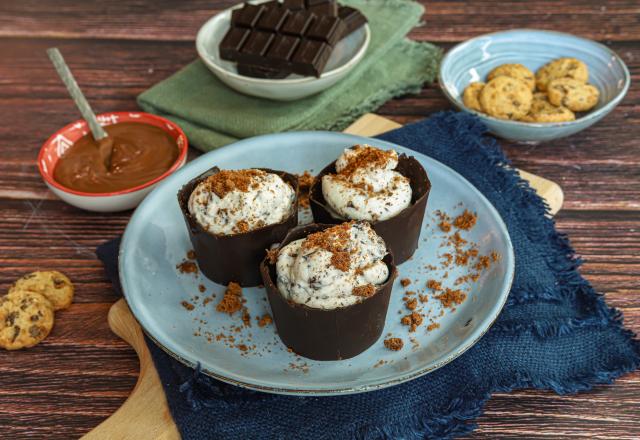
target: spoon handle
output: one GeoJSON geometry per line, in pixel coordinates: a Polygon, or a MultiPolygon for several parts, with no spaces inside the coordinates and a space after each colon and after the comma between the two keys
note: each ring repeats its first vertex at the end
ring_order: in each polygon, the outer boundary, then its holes
{"type": "Polygon", "coordinates": [[[53,65],[83,117],[88,124],[95,140],[99,140],[107,137],[107,134],[98,121],[94,113],[74,78],[73,75],[65,62],[63,56],[57,48],[49,48],[46,52],[53,65]]]}

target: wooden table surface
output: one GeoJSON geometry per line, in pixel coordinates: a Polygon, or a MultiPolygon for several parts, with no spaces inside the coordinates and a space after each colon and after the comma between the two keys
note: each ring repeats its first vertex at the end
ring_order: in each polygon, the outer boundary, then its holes
{"type": "MultiPolygon", "coordinates": [[[[8,0],[0,3],[0,196],[0,291],[4,291],[14,279],[36,268],[64,270],[77,285],[75,305],[57,315],[56,327],[48,339],[33,349],[16,352],[0,352],[0,438],[73,438],[89,431],[123,403],[135,383],[139,365],[134,351],[109,330],[105,315],[116,298],[93,251],[97,245],[121,234],[131,213],[104,215],[82,212],[59,201],[45,187],[36,169],[36,155],[44,139],[79,115],[45,56],[45,48],[59,46],[96,111],[136,110],[135,96],[196,58],[194,39],[199,26],[218,10],[232,5],[236,0],[169,1],[70,1],[8,0]]],[[[632,72],[631,90],[615,111],[594,127],[572,137],[538,146],[503,144],[514,165],[562,184],[566,204],[556,219],[559,230],[568,233],[579,254],[586,260],[581,272],[605,296],[609,304],[623,310],[627,327],[640,332],[640,65],[640,4],[635,0],[598,2],[557,0],[545,2],[428,1],[424,24],[410,34],[415,39],[433,42],[445,48],[481,33],[520,27],[562,30],[603,42],[622,57],[632,72]]],[[[515,437],[540,438],[577,437],[640,438],[640,371],[623,376],[614,385],[598,386],[592,391],[562,398],[551,392],[525,391],[495,395],[487,405],[473,438],[515,437]]],[[[418,95],[391,100],[378,113],[405,124],[450,107],[437,86],[428,86],[418,95]]]]}

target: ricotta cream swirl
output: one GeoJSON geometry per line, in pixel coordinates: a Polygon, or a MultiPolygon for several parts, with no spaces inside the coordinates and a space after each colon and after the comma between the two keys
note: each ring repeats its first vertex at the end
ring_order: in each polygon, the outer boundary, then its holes
{"type": "Polygon", "coordinates": [[[247,232],[262,227],[278,223],[286,219],[291,214],[295,200],[295,193],[292,187],[276,174],[270,173],[255,169],[245,170],[223,170],[209,177],[198,184],[190,196],[188,206],[190,213],[205,230],[215,234],[227,235],[247,232]]]}
{"type": "Polygon", "coordinates": [[[336,161],[336,174],[328,174],[322,177],[322,192],[327,203],[337,217],[347,219],[374,221],[382,221],[393,217],[409,206],[411,202],[412,192],[409,179],[394,170],[398,164],[398,154],[393,150],[383,150],[367,145],[357,145],[344,151],[336,161]]]}
{"type": "Polygon", "coordinates": [[[276,263],[277,285],[280,292],[287,299],[313,308],[332,309],[352,305],[362,301],[375,293],[378,287],[389,278],[389,268],[382,260],[387,253],[386,244],[366,222],[347,222],[289,243],[279,251],[276,263]]]}

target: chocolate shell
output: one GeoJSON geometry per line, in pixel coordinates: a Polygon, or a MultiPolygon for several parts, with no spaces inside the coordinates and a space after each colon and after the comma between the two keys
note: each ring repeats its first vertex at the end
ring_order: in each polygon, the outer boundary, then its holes
{"type": "Polygon", "coordinates": [[[217,166],[193,179],[183,186],[178,193],[178,201],[184,217],[200,270],[205,276],[216,283],[226,285],[233,280],[244,287],[256,286],[262,283],[259,268],[260,264],[270,246],[281,241],[290,229],[296,226],[298,221],[298,184],[297,177],[286,172],[262,168],[256,168],[269,173],[277,174],[295,190],[296,198],[290,215],[281,222],[243,233],[227,235],[210,233],[203,228],[189,212],[188,205],[189,197],[197,185],[206,178],[220,171],[217,166]]]}
{"type": "MultiPolygon", "coordinates": [[[[260,268],[278,334],[285,345],[301,356],[316,360],[338,360],[351,358],[363,352],[379,339],[383,331],[393,283],[398,274],[393,261],[393,256],[390,252],[383,259],[389,269],[389,278],[376,290],[375,294],[356,304],[329,310],[309,307],[286,299],[277,288],[277,279],[275,263],[270,262],[268,257],[261,263],[260,268]]],[[[280,245],[279,249],[291,242],[332,226],[324,224],[312,224],[292,229],[280,245]]]]}
{"type": "MultiPolygon", "coordinates": [[[[412,190],[412,196],[411,205],[390,219],[374,222],[369,222],[378,235],[382,237],[393,254],[397,265],[401,264],[410,258],[418,247],[424,214],[431,185],[426,172],[422,166],[415,158],[401,153],[398,158],[398,164],[396,171],[409,179],[412,190]]],[[[321,181],[324,174],[336,174],[335,161],[322,170],[314,180],[310,190],[310,204],[315,222],[322,223],[341,223],[351,219],[341,219],[334,216],[323,195],[321,181]]]]}

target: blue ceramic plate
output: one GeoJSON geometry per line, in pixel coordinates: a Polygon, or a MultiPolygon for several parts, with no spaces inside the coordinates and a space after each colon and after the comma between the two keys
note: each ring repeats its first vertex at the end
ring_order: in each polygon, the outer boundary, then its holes
{"type": "MultiPolygon", "coordinates": [[[[245,387],[274,393],[320,395],[357,393],[387,387],[421,376],[448,363],[473,345],[488,329],[500,312],[509,292],[514,272],[514,256],[506,227],[492,205],[466,180],[448,167],[426,156],[390,143],[346,134],[323,132],[299,132],[270,135],[251,138],[203,155],[163,181],[137,208],[125,232],[120,251],[120,276],[126,299],[133,313],[147,334],[170,354],[191,367],[199,363],[205,373],[226,382],[245,387]],[[412,155],[426,168],[433,185],[429,198],[419,249],[413,258],[399,267],[400,278],[410,278],[413,282],[409,289],[423,291],[427,279],[440,277],[442,272],[428,270],[425,266],[439,264],[441,236],[434,213],[438,209],[452,214],[461,212],[464,208],[477,212],[479,221],[472,230],[462,235],[477,243],[481,254],[497,251],[502,257],[472,285],[467,299],[452,313],[449,309],[438,320],[440,327],[427,333],[425,323],[413,334],[400,324],[400,313],[406,314],[402,299],[404,290],[396,280],[384,332],[404,338],[404,350],[393,352],[386,349],[381,339],[365,352],[349,360],[320,362],[297,357],[280,342],[273,325],[259,327],[254,318],[270,312],[263,288],[244,288],[246,305],[252,316],[252,326],[236,332],[231,328],[242,323],[238,316],[231,317],[215,311],[215,306],[225,289],[201,276],[182,274],[175,269],[192,247],[175,195],[183,184],[213,166],[228,169],[264,167],[298,173],[308,170],[316,173],[339,155],[344,148],[360,143],[368,143],[412,155]],[[197,304],[194,310],[188,311],[180,305],[182,300],[197,304]],[[218,296],[206,305],[202,305],[204,296],[214,293],[218,296]],[[250,350],[244,352],[234,346],[246,344],[250,350]],[[200,283],[206,287],[206,294],[198,292],[200,283]]],[[[433,317],[440,314],[438,300],[431,300],[425,306],[433,317]]],[[[449,270],[449,280],[463,274],[462,269],[449,270]]]]}
{"type": "Polygon", "coordinates": [[[526,143],[538,143],[572,135],[596,123],[614,109],[617,104],[623,99],[630,85],[630,74],[622,59],[607,47],[596,42],[568,34],[544,30],[519,29],[487,34],[466,41],[452,48],[442,60],[439,76],[439,82],[446,96],[457,108],[477,115],[488,127],[491,132],[503,138],[526,143]],[[466,108],[462,101],[462,93],[470,82],[483,81],[491,70],[499,65],[507,63],[518,63],[523,64],[534,72],[548,62],[561,57],[572,57],[583,61],[589,68],[589,82],[600,90],[600,100],[593,110],[578,115],[575,121],[556,123],[535,123],[501,120],[466,108]]]}

